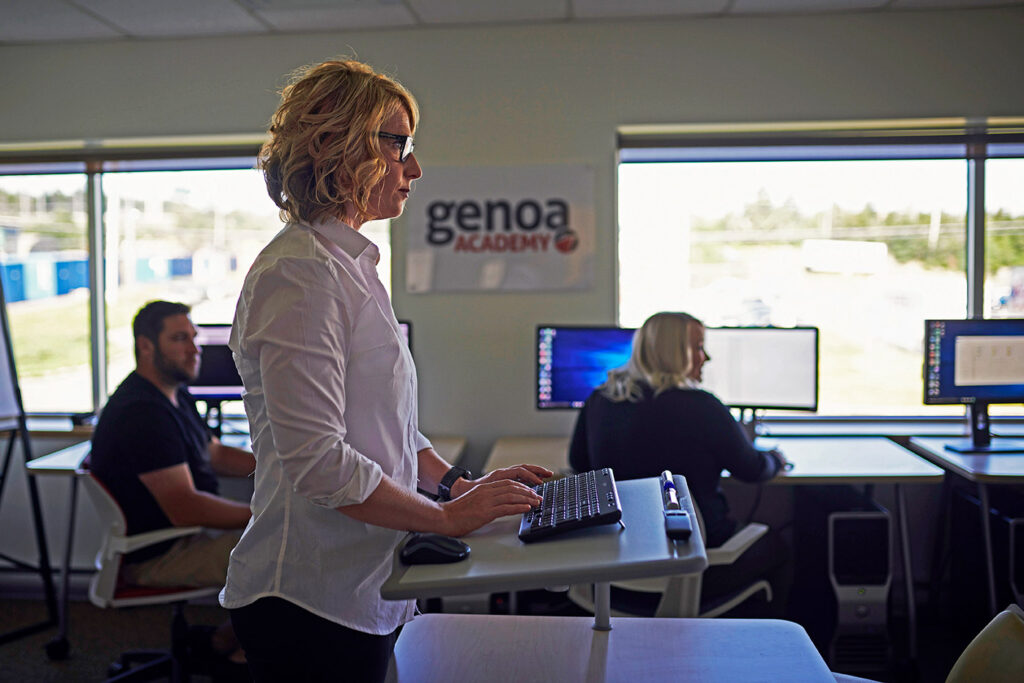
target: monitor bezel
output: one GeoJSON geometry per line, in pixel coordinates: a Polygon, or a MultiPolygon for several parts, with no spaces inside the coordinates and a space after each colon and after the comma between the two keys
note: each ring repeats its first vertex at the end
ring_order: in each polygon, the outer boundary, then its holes
{"type": "Polygon", "coordinates": [[[1018,317],[996,318],[924,319],[924,336],[922,352],[922,396],[924,405],[962,405],[966,406],[983,405],[1005,405],[1024,404],[1024,393],[1012,399],[999,397],[993,399],[972,397],[934,398],[928,395],[927,379],[930,368],[928,360],[928,345],[929,333],[933,324],[938,323],[980,323],[984,324],[993,323],[1002,323],[1018,321],[1024,329],[1024,318],[1018,317]]]}

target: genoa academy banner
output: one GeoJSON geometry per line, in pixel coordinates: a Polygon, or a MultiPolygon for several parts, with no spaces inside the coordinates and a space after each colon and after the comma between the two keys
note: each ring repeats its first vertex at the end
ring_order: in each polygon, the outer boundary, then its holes
{"type": "Polygon", "coordinates": [[[595,249],[594,174],[586,165],[547,166],[430,168],[418,182],[406,208],[407,241],[406,286],[409,293],[448,291],[509,291],[582,289],[592,286],[595,249]]]}

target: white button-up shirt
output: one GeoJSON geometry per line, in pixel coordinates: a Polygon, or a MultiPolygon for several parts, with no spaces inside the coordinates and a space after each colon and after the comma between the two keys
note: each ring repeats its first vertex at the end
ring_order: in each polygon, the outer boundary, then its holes
{"type": "Polygon", "coordinates": [[[413,601],[383,601],[378,590],[391,571],[392,553],[405,533],[361,522],[338,512],[335,507],[363,502],[386,474],[401,486],[416,490],[418,451],[431,445],[417,427],[417,384],[414,364],[376,270],[379,252],[374,244],[344,223],[329,221],[312,226],[290,223],[262,250],[246,277],[237,307],[229,343],[246,390],[243,398],[251,432],[256,465],[252,517],[231,557],[226,583],[219,600],[227,608],[241,607],[265,596],[278,596],[343,626],[378,635],[387,634],[413,617],[413,601]]]}

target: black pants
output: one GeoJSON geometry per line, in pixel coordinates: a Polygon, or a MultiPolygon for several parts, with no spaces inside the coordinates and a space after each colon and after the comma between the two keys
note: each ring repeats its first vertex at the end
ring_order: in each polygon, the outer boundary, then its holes
{"type": "Polygon", "coordinates": [[[244,650],[253,679],[256,683],[311,683],[345,681],[384,681],[400,628],[385,636],[372,635],[344,627],[315,615],[283,599],[268,596],[241,608],[229,610],[236,635],[244,650]]]}

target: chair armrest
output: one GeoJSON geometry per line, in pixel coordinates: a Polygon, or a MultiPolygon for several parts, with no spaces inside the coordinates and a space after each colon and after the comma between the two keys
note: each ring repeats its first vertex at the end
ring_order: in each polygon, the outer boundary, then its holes
{"type": "Polygon", "coordinates": [[[723,544],[716,548],[707,549],[707,557],[709,566],[732,564],[755,542],[768,532],[769,526],[758,523],[750,523],[738,531],[723,544]]]}
{"type": "Polygon", "coordinates": [[[120,553],[127,553],[168,540],[196,534],[201,531],[202,527],[193,526],[189,527],[171,527],[125,537],[115,536],[110,538],[110,550],[120,553]]]}

